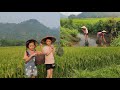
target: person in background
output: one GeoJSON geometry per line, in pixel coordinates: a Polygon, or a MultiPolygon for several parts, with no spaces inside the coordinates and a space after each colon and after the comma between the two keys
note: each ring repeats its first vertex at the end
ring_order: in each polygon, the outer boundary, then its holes
{"type": "Polygon", "coordinates": [[[88,42],[88,29],[84,26],[81,27],[85,37],[85,42],[88,42]]]}
{"type": "Polygon", "coordinates": [[[97,44],[101,45],[102,47],[103,44],[103,40],[106,45],[105,33],[107,32],[104,30],[102,31],[98,31],[97,34],[97,44]]]}

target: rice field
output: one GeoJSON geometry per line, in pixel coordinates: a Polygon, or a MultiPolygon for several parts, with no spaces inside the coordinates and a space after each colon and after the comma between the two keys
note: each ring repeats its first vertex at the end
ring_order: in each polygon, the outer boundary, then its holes
{"type": "MultiPolygon", "coordinates": [[[[112,19],[112,17],[107,17],[109,18],[82,18],[72,19],[74,24],[94,24],[98,22],[99,20],[106,21],[110,19],[112,19]]],[[[119,16],[118,18],[114,18],[114,20],[119,21],[120,21],[120,20],[119,16]]],[[[61,21],[64,21],[69,19],[61,19],[61,21]]]]}
{"type": "MultiPolygon", "coordinates": [[[[62,57],[56,56],[55,57],[56,67],[54,71],[53,78],[120,78],[120,47],[64,47],[64,54],[62,57]]],[[[22,46],[20,47],[0,47],[0,78],[24,78],[24,63],[23,56],[25,49],[26,48],[22,46]]],[[[38,66],[38,68],[39,73],[38,74],[38,78],[45,78],[46,76],[46,74],[45,65],[42,65],[38,66]]],[[[39,48],[38,49],[39,51],[39,48]]]]}

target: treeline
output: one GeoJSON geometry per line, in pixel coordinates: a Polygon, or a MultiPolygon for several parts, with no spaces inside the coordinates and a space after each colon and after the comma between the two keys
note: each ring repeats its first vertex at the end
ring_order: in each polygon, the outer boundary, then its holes
{"type": "Polygon", "coordinates": [[[77,15],[71,15],[67,18],[98,18],[105,17],[103,18],[108,17],[120,17],[120,12],[83,12],[77,15]]]}
{"type": "Polygon", "coordinates": [[[11,40],[1,39],[0,42],[0,46],[24,46],[25,45],[25,41],[19,40],[11,40]]]}

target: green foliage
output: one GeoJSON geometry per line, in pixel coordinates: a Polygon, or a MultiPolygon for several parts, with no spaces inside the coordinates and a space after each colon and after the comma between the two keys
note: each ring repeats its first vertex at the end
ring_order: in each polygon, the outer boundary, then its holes
{"type": "Polygon", "coordinates": [[[111,41],[111,46],[116,46],[114,47],[120,46],[120,34],[117,38],[113,39],[112,43],[111,41]]]}
{"type": "Polygon", "coordinates": [[[82,13],[76,16],[72,17],[71,16],[68,18],[96,18],[109,17],[119,17],[120,16],[120,12],[82,12],[82,13]]]}
{"type": "Polygon", "coordinates": [[[63,21],[62,19],[60,20],[61,26],[62,27],[70,29],[73,29],[73,20],[72,19],[68,19],[65,21],[63,21]]]}
{"type": "Polygon", "coordinates": [[[0,46],[21,46],[25,45],[25,41],[19,40],[11,40],[1,39],[0,42],[0,46]]]}
{"type": "MultiPolygon", "coordinates": [[[[71,27],[78,30],[80,32],[82,32],[81,27],[85,25],[88,29],[89,31],[89,33],[94,33],[95,34],[98,32],[96,31],[105,30],[109,32],[107,33],[111,33],[115,31],[119,31],[120,29],[120,18],[79,18],[75,19],[69,19],[72,20],[72,24],[70,25],[73,25],[69,27],[71,27]]],[[[63,23],[63,26],[67,26],[68,27],[69,26],[67,22],[70,20],[68,19],[61,19],[61,23],[63,23]]]]}
{"type": "Polygon", "coordinates": [[[119,78],[120,74],[120,66],[118,65],[111,65],[111,66],[99,69],[99,70],[92,71],[86,70],[73,70],[72,74],[71,72],[71,77],[74,78],[119,78]],[[73,72],[74,72],[74,73],[73,74],[73,72]]]}
{"type": "Polygon", "coordinates": [[[101,20],[99,20],[94,26],[94,30],[93,28],[94,31],[92,32],[96,33],[97,31],[101,31],[106,29],[104,28],[105,26],[104,22],[101,20]]]}
{"type": "Polygon", "coordinates": [[[72,46],[72,42],[78,42],[80,39],[77,37],[78,31],[74,29],[70,29],[62,27],[61,26],[60,31],[61,45],[64,46],[72,46]]]}

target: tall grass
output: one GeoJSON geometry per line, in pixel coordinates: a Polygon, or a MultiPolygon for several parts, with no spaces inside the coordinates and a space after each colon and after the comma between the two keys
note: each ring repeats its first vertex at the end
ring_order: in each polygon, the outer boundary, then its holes
{"type": "MultiPolygon", "coordinates": [[[[54,71],[53,77],[56,78],[74,78],[72,77],[78,78],[87,77],[85,78],[94,77],[120,77],[120,57],[119,52],[120,54],[120,48],[118,47],[65,47],[64,50],[64,54],[62,57],[56,56],[55,57],[56,67],[54,71]]],[[[0,78],[24,78],[24,63],[23,56],[25,49],[25,47],[0,47],[0,78]]],[[[38,72],[39,70],[38,78],[45,78],[46,76],[46,74],[45,65],[41,65],[39,66],[38,67],[38,72]]]]}

